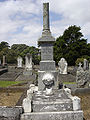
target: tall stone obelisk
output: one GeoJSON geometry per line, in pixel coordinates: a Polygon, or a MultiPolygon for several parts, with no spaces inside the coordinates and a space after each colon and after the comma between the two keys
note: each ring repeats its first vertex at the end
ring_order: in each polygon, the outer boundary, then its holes
{"type": "Polygon", "coordinates": [[[47,72],[49,72],[53,74],[55,78],[55,86],[53,87],[57,88],[57,74],[55,66],[55,61],[53,59],[53,45],[55,41],[55,38],[51,35],[49,21],[49,3],[43,3],[43,27],[42,36],[39,38],[38,43],[40,47],[41,45],[41,56],[40,67],[40,71],[38,71],[38,84],[39,90],[43,90],[45,86],[44,85],[42,81],[42,79],[43,75],[47,72]]]}

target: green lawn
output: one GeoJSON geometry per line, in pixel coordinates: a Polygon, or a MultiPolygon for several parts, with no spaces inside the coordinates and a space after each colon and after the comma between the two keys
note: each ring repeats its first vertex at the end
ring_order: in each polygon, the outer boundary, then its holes
{"type": "Polygon", "coordinates": [[[76,82],[64,82],[64,84],[76,84],[76,82]]]}
{"type": "Polygon", "coordinates": [[[20,81],[0,81],[0,87],[6,87],[20,83],[23,83],[20,81]]]}

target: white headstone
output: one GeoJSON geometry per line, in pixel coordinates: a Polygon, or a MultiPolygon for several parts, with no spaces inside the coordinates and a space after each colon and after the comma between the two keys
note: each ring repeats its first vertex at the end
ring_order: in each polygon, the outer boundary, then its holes
{"type": "Polygon", "coordinates": [[[80,98],[76,96],[75,96],[72,98],[73,102],[73,110],[76,110],[74,111],[79,110],[81,109],[80,101],[80,98]]]}
{"type": "Polygon", "coordinates": [[[89,64],[87,59],[84,59],[84,64],[83,68],[84,70],[88,70],[89,68],[89,64]]]}
{"type": "Polygon", "coordinates": [[[22,60],[23,62],[22,57],[19,56],[17,59],[17,67],[20,68],[22,67],[22,60]]]}
{"type": "Polygon", "coordinates": [[[63,58],[62,57],[58,64],[59,66],[59,70],[60,74],[67,74],[67,69],[68,65],[66,60],[63,58]]]}
{"type": "Polygon", "coordinates": [[[6,62],[6,57],[7,56],[3,55],[3,65],[4,67],[7,63],[6,62]]]}
{"type": "Polygon", "coordinates": [[[23,106],[25,114],[26,113],[31,112],[31,99],[30,101],[29,97],[28,97],[24,99],[23,102],[22,106],[23,106]]]}
{"type": "Polygon", "coordinates": [[[26,62],[25,60],[25,66],[26,70],[32,70],[32,54],[31,56],[28,52],[25,58],[26,62]]]}
{"type": "Polygon", "coordinates": [[[1,64],[1,58],[0,60],[0,66],[1,64]]]}

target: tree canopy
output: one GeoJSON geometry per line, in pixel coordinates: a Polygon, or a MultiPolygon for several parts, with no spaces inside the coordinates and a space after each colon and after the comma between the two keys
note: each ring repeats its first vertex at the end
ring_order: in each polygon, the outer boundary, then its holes
{"type": "Polygon", "coordinates": [[[54,45],[54,58],[57,63],[58,63],[61,57],[64,57],[67,61],[69,65],[75,65],[75,62],[77,59],[78,58],[84,57],[85,55],[90,56],[89,52],[88,54],[88,50],[90,47],[90,45],[87,44],[87,38],[86,40],[81,32],[81,28],[76,26],[75,24],[74,26],[70,26],[69,28],[64,31],[63,35],[56,39],[56,41],[54,45]]]}
{"type": "MultiPolygon", "coordinates": [[[[90,43],[87,43],[87,39],[85,39],[81,31],[81,28],[76,26],[77,25],[72,25],[74,26],[71,26],[63,32],[63,35],[59,36],[56,40],[55,44],[54,45],[54,59],[57,64],[61,58],[64,57],[67,61],[69,65],[76,65],[74,64],[79,62],[77,61],[82,61],[83,59],[84,58],[85,58],[90,61],[90,43]]],[[[2,41],[0,44],[0,59],[2,59],[3,55],[6,55],[7,61],[9,63],[16,63],[17,61],[17,57],[20,56],[22,57],[25,62],[25,57],[27,53],[33,54],[32,55],[32,59],[34,63],[35,64],[39,64],[40,58],[39,49],[33,46],[29,46],[25,44],[13,44],[10,49],[8,42],[2,41]]]]}

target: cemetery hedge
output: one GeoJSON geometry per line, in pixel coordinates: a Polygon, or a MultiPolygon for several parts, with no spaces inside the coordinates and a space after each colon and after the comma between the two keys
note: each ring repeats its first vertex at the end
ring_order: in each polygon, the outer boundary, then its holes
{"type": "MultiPolygon", "coordinates": [[[[81,32],[81,28],[76,26],[77,25],[72,25],[74,26],[71,26],[63,32],[63,35],[59,36],[56,40],[55,44],[54,45],[54,59],[57,65],[59,61],[63,56],[65,58],[70,66],[75,65],[76,62],[76,65],[79,57],[79,60],[85,58],[90,61],[90,43],[87,43],[87,38],[86,40],[81,32]]],[[[7,63],[16,63],[17,61],[17,57],[20,56],[23,58],[23,62],[25,62],[25,55],[28,53],[32,54],[32,59],[34,64],[39,64],[40,60],[40,52],[38,48],[31,46],[30,46],[23,44],[14,44],[10,47],[8,43],[4,41],[3,40],[0,44],[0,59],[2,60],[3,55],[6,55],[7,61],[7,63]]]]}

